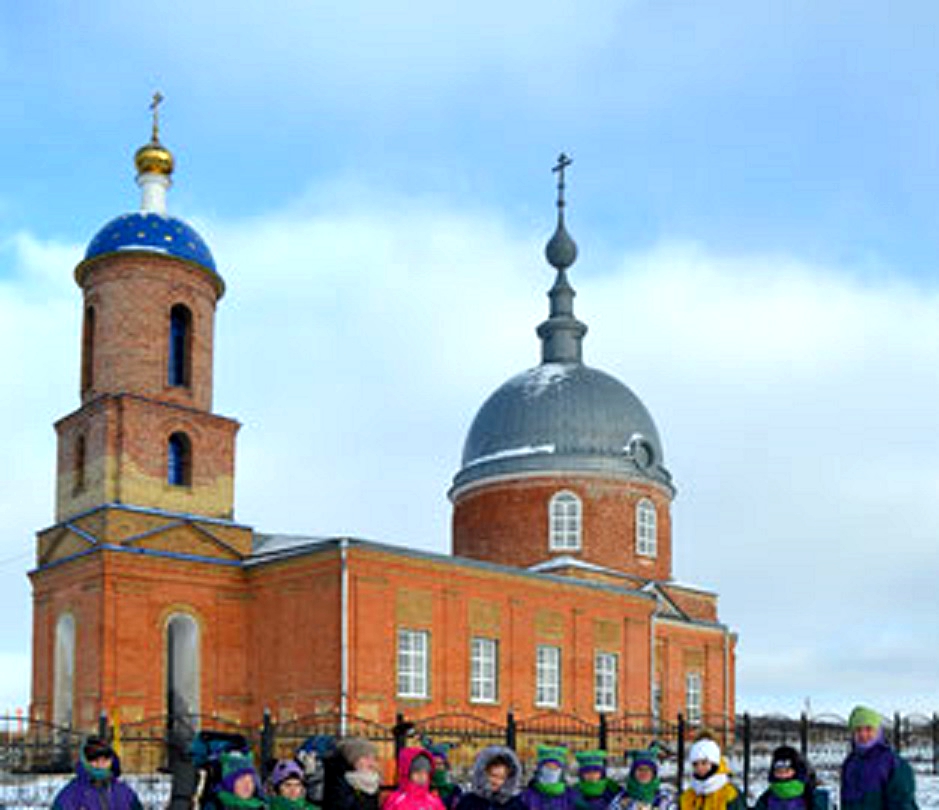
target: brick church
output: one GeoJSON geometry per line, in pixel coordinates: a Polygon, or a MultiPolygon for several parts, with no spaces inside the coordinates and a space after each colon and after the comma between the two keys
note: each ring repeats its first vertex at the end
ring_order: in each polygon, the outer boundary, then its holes
{"type": "Polygon", "coordinates": [[[254,724],[266,707],[279,719],[333,711],[390,724],[399,710],[412,718],[459,711],[499,720],[510,710],[522,717],[555,711],[595,720],[597,714],[734,715],[735,636],[717,617],[717,595],[673,581],[670,509],[675,491],[656,426],[640,399],[616,378],[583,363],[582,350],[587,327],[575,317],[569,274],[577,250],[564,225],[564,158],[559,163],[558,223],[545,254],[555,273],[548,318],[537,328],[542,362],[508,380],[485,400],[470,428],[452,486],[452,555],[341,537],[292,536],[262,532],[235,519],[235,443],[240,423],[213,410],[214,318],[226,287],[208,246],[191,226],[166,212],[174,157],[161,143],[155,114],[152,139],[134,156],[142,207],[108,222],[92,239],[74,274],[82,295],[81,378],[79,407],[57,422],[56,512],[52,525],[38,532],[33,587],[32,717],[90,730],[103,710],[129,721],[165,715],[175,719],[211,715],[254,724]],[[316,628],[298,638],[295,627],[316,628]]]}

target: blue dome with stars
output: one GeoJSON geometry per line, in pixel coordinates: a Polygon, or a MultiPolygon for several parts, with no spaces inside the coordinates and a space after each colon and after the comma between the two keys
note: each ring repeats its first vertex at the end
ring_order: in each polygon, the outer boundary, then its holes
{"type": "Polygon", "coordinates": [[[154,212],[137,212],[119,216],[105,225],[90,242],[85,254],[85,260],[114,252],[133,250],[161,253],[196,263],[214,275],[218,275],[212,253],[203,239],[189,224],[177,218],[154,212]]]}

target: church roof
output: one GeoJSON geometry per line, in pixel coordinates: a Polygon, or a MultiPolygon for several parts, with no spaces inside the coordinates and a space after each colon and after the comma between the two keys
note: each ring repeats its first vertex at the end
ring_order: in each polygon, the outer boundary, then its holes
{"type": "Polygon", "coordinates": [[[99,230],[88,245],[85,255],[86,260],[109,253],[132,250],[160,253],[189,261],[199,265],[214,275],[218,275],[214,258],[206,243],[194,228],[179,218],[159,213],[142,211],[122,215],[112,220],[99,230]]]}
{"type": "Polygon", "coordinates": [[[586,472],[653,479],[670,487],[671,477],[665,467],[661,440],[651,416],[639,398],[626,386],[612,376],[583,364],[584,363],[543,363],[512,378],[496,390],[481,407],[472,424],[464,446],[461,469],[454,481],[454,487],[459,488],[480,479],[520,473],[543,472],[586,472]]]}
{"type": "Polygon", "coordinates": [[[562,154],[555,170],[559,172],[557,226],[545,249],[546,258],[556,271],[555,281],[548,295],[550,302],[549,318],[536,329],[542,344],[542,363],[508,380],[486,400],[473,421],[464,445],[461,470],[455,476],[451,497],[463,487],[482,480],[540,473],[590,473],[652,480],[672,489],[671,476],[664,464],[664,454],[658,431],[647,408],[628,387],[609,374],[583,364],[582,345],[588,328],[574,316],[573,302],[576,294],[566,274],[577,258],[577,247],[565,227],[564,170],[572,161],[562,154]]]}

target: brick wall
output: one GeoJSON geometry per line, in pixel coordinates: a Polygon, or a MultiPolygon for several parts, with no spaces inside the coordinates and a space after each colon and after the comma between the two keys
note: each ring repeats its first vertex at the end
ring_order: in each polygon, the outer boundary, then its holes
{"type": "Polygon", "coordinates": [[[494,483],[465,491],[455,501],[453,513],[453,553],[457,555],[524,567],[564,554],[649,579],[664,580],[671,576],[671,541],[670,496],[661,488],[651,483],[571,476],[525,479],[494,483]],[[578,552],[549,552],[549,503],[552,496],[562,490],[571,491],[582,500],[582,550],[578,552]],[[654,559],[636,554],[636,505],[643,498],[649,498],[656,506],[658,553],[654,559]]]}

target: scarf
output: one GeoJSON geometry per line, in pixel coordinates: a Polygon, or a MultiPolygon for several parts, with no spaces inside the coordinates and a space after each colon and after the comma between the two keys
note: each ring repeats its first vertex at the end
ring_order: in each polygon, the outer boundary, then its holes
{"type": "Polygon", "coordinates": [[[885,739],[883,728],[879,728],[875,737],[870,742],[863,744],[854,741],[853,744],[854,749],[862,753],[865,753],[884,741],[885,739]]]}
{"type": "Polygon", "coordinates": [[[577,785],[578,790],[587,798],[598,798],[604,794],[608,787],[608,783],[606,779],[601,779],[596,781],[590,781],[580,780],[577,785]]]}
{"type": "Polygon", "coordinates": [[[373,795],[377,793],[380,786],[380,775],[375,771],[358,771],[354,770],[346,772],[345,781],[356,790],[369,795],[373,795]]]}
{"type": "Polygon", "coordinates": [[[302,797],[295,799],[291,799],[280,795],[276,795],[270,798],[268,807],[272,810],[308,810],[313,806],[302,797]]]}
{"type": "Polygon", "coordinates": [[[715,793],[725,786],[728,782],[728,777],[726,773],[716,773],[703,780],[693,776],[690,781],[692,789],[699,795],[709,795],[715,793]]]}
{"type": "Polygon", "coordinates": [[[626,786],[626,792],[629,797],[637,800],[644,804],[652,804],[652,803],[660,788],[660,778],[657,776],[645,784],[640,782],[632,774],[628,778],[626,786]]]}
{"type": "Polygon", "coordinates": [[[805,791],[805,784],[801,781],[797,779],[785,780],[787,781],[774,782],[770,784],[770,791],[777,797],[781,799],[792,799],[803,795],[805,791]]]}
{"type": "Polygon", "coordinates": [[[265,802],[256,796],[244,799],[228,791],[223,790],[218,792],[218,797],[223,806],[227,808],[236,808],[236,810],[252,810],[256,808],[264,808],[265,802]]]}
{"type": "Polygon", "coordinates": [[[96,783],[104,783],[110,781],[112,777],[112,764],[102,768],[92,767],[82,751],[80,757],[81,764],[84,769],[91,780],[96,783]]]}

